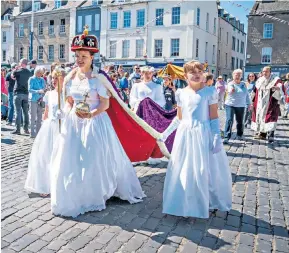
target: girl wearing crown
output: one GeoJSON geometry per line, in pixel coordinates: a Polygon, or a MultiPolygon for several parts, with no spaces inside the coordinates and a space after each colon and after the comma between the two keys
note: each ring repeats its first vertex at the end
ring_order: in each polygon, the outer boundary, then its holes
{"type": "Polygon", "coordinates": [[[66,105],[62,115],[64,121],[61,130],[61,134],[55,147],[51,165],[52,170],[51,181],[51,198],[52,212],[57,215],[77,217],[80,214],[90,211],[99,211],[106,208],[106,201],[113,196],[116,196],[131,203],[136,203],[141,201],[145,197],[135,171],[115,131],[110,118],[107,112],[110,106],[109,93],[104,84],[108,82],[103,74],[99,74],[97,69],[92,68],[94,53],[98,52],[97,40],[95,36],[89,36],[86,30],[83,35],[74,37],[71,48],[76,54],[76,60],[78,67],[69,73],[65,81],[65,97],[66,105]]]}
{"type": "MultiPolygon", "coordinates": [[[[46,92],[46,93],[43,99],[45,103],[45,110],[43,118],[44,121],[36,138],[33,145],[28,166],[28,170],[27,177],[25,185],[25,189],[32,192],[39,193],[43,197],[47,196],[50,192],[50,159],[52,155],[53,146],[59,133],[59,120],[58,120],[61,116],[58,111],[59,105],[58,96],[63,97],[57,92],[62,90],[63,83],[64,81],[65,73],[64,69],[56,68],[52,73],[52,84],[55,88],[54,90],[46,92]]],[[[63,107],[64,102],[60,99],[60,106],[63,107]]]]}

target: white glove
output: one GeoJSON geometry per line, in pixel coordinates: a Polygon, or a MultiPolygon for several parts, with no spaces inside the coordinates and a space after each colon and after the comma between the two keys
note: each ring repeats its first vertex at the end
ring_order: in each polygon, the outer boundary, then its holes
{"type": "Polygon", "coordinates": [[[210,120],[210,123],[211,131],[213,135],[212,147],[212,151],[214,154],[220,152],[222,149],[222,141],[220,131],[220,123],[218,118],[216,119],[210,120]]]}
{"type": "Polygon", "coordinates": [[[59,108],[56,112],[56,118],[59,119],[63,119],[65,117],[65,113],[60,109],[59,108]]]}
{"type": "Polygon", "coordinates": [[[175,117],[171,123],[165,131],[161,134],[161,138],[160,141],[164,141],[162,142],[166,141],[166,140],[178,127],[180,123],[180,119],[179,121],[178,117],[175,117]]]}

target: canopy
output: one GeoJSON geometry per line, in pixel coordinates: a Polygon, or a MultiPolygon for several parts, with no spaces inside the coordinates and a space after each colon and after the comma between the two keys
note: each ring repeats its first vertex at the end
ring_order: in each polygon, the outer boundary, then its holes
{"type": "Polygon", "coordinates": [[[184,73],[184,69],[185,68],[181,67],[171,64],[167,64],[164,68],[158,71],[158,75],[161,77],[162,77],[166,74],[171,76],[173,80],[176,79],[178,79],[185,80],[184,73]]]}

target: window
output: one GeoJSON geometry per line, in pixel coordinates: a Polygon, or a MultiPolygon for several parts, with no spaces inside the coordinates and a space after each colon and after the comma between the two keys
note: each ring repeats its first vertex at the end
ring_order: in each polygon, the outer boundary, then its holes
{"type": "Polygon", "coordinates": [[[54,20],[50,20],[49,25],[49,35],[53,35],[54,33],[54,20]]]}
{"type": "Polygon", "coordinates": [[[154,53],[155,57],[162,57],[163,45],[163,41],[162,39],[158,39],[156,40],[155,41],[155,51],[154,53]]]}
{"type": "Polygon", "coordinates": [[[31,32],[31,22],[29,22],[28,25],[28,31],[31,32]]]}
{"type": "Polygon", "coordinates": [[[139,39],[137,40],[136,41],[136,57],[143,57],[144,45],[144,41],[143,39],[139,39]]]}
{"type": "Polygon", "coordinates": [[[219,31],[219,40],[221,41],[222,40],[221,31],[222,30],[220,26],[219,31]]]}
{"type": "Polygon", "coordinates": [[[31,59],[30,56],[30,47],[28,45],[27,50],[27,59],[30,60],[31,59]]]}
{"type": "Polygon", "coordinates": [[[59,45],[59,59],[65,59],[65,46],[66,45],[63,44],[59,45]]]}
{"type": "Polygon", "coordinates": [[[125,28],[129,28],[131,25],[131,12],[129,11],[124,11],[123,22],[123,27],[125,28]]]}
{"type": "Polygon", "coordinates": [[[241,53],[243,54],[244,52],[244,43],[245,42],[241,41],[241,45],[240,52],[241,53]]]}
{"type": "Polygon", "coordinates": [[[5,62],[6,60],[6,50],[2,50],[2,61],[5,62]]]}
{"type": "Polygon", "coordinates": [[[264,64],[270,64],[272,60],[272,48],[270,47],[265,47],[263,48],[262,49],[262,56],[261,63],[264,64]]]}
{"type": "Polygon", "coordinates": [[[217,19],[215,18],[214,18],[214,30],[213,31],[215,35],[216,33],[217,26],[216,28],[217,19]]]}
{"type": "Polygon", "coordinates": [[[212,63],[215,64],[215,53],[216,47],[217,46],[213,45],[213,52],[212,59],[212,63]]]}
{"type": "Polygon", "coordinates": [[[180,40],[178,39],[171,39],[171,56],[179,56],[179,48],[180,40]]]}
{"type": "Polygon", "coordinates": [[[232,57],[231,60],[231,70],[234,70],[235,68],[235,57],[232,57]]]}
{"type": "Polygon", "coordinates": [[[116,58],[116,53],[117,41],[110,41],[110,58],[116,58]]]}
{"type": "Polygon", "coordinates": [[[57,9],[61,7],[61,0],[55,0],[55,8],[57,9]]]}
{"type": "Polygon", "coordinates": [[[195,53],[197,59],[199,56],[199,39],[196,39],[196,55],[195,53]]]}
{"type": "Polygon", "coordinates": [[[38,35],[43,35],[43,22],[40,21],[38,24],[38,35]]]}
{"type": "Polygon", "coordinates": [[[54,60],[54,45],[49,45],[48,48],[48,60],[54,60]]]}
{"type": "Polygon", "coordinates": [[[197,18],[196,16],[197,20],[196,22],[199,27],[200,25],[200,8],[197,8],[197,18]]]}
{"type": "Polygon", "coordinates": [[[127,58],[129,57],[129,53],[130,41],[128,40],[124,40],[122,44],[122,58],[127,58]]]}
{"type": "Polygon", "coordinates": [[[83,31],[83,25],[82,21],[83,17],[82,16],[78,16],[77,19],[77,32],[80,33],[83,31]]]}
{"type": "Polygon", "coordinates": [[[19,24],[19,37],[24,37],[24,24],[19,24]]]}
{"type": "Polygon", "coordinates": [[[163,24],[163,19],[164,9],[156,9],[156,26],[162,26],[163,24]]]}
{"type": "Polygon", "coordinates": [[[208,59],[208,42],[206,42],[205,47],[205,60],[207,63],[208,59]]]}
{"type": "Polygon", "coordinates": [[[6,31],[2,31],[2,41],[3,43],[7,42],[7,36],[6,31]]]}
{"type": "Polygon", "coordinates": [[[173,7],[172,10],[172,24],[180,24],[180,7],[173,7]]]}
{"type": "Polygon", "coordinates": [[[145,10],[143,9],[139,10],[137,10],[137,27],[141,27],[144,26],[145,20],[145,10]]]}
{"type": "Polygon", "coordinates": [[[38,46],[37,55],[38,53],[38,60],[43,60],[43,46],[38,46]]]}
{"type": "Polygon", "coordinates": [[[23,57],[24,59],[24,49],[25,48],[21,47],[19,49],[19,53],[18,57],[19,55],[19,59],[20,61],[23,57]]]}
{"type": "Polygon", "coordinates": [[[236,58],[236,67],[238,70],[239,66],[239,60],[240,59],[236,58]]]}
{"type": "Polygon", "coordinates": [[[239,44],[239,39],[237,39],[237,52],[239,52],[240,42],[239,44]]]}
{"type": "Polygon", "coordinates": [[[41,9],[41,3],[39,1],[35,1],[33,7],[33,11],[37,11],[41,9]]]}
{"type": "Polygon", "coordinates": [[[235,43],[236,45],[236,39],[233,35],[232,40],[232,49],[234,52],[236,48],[235,43]]]}
{"type": "Polygon", "coordinates": [[[5,14],[4,16],[4,20],[9,20],[11,16],[10,14],[5,14]]]}
{"type": "Polygon", "coordinates": [[[95,31],[99,31],[100,29],[100,14],[95,14],[95,31]]]}
{"type": "Polygon", "coordinates": [[[114,13],[110,13],[110,29],[117,29],[117,20],[118,16],[116,12],[112,12],[114,13]]]}
{"type": "Polygon", "coordinates": [[[206,18],[206,31],[209,31],[209,13],[207,13],[206,18]]]}
{"type": "Polygon", "coordinates": [[[92,5],[94,6],[98,5],[99,0],[92,0],[92,5]]]}
{"type": "Polygon", "coordinates": [[[229,32],[227,32],[226,43],[229,44],[229,32]]]}
{"type": "Polygon", "coordinates": [[[271,23],[265,23],[263,26],[263,38],[266,39],[272,39],[273,37],[273,24],[271,23]]]}
{"type": "Polygon", "coordinates": [[[242,69],[244,67],[244,63],[243,60],[240,60],[240,68],[242,69]]]}
{"type": "Polygon", "coordinates": [[[61,19],[60,29],[60,33],[65,33],[65,19],[61,19]]]}
{"type": "Polygon", "coordinates": [[[228,53],[226,53],[225,56],[225,65],[227,68],[228,64],[228,53]]]}
{"type": "Polygon", "coordinates": [[[85,25],[88,25],[88,31],[91,31],[92,29],[92,15],[86,15],[85,18],[85,25]]]}
{"type": "Polygon", "coordinates": [[[222,51],[218,50],[218,56],[217,54],[218,60],[219,64],[220,62],[221,56],[221,52],[222,51]]]}
{"type": "Polygon", "coordinates": [[[27,50],[28,58],[30,60],[34,59],[33,58],[33,52],[32,52],[30,47],[27,48],[28,52],[27,50]]]}

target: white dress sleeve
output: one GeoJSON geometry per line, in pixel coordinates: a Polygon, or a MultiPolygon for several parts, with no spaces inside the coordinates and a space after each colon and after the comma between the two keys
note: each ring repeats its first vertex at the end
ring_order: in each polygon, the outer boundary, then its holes
{"type": "Polygon", "coordinates": [[[65,98],[67,98],[67,97],[71,96],[71,91],[70,93],[72,82],[72,80],[71,80],[65,85],[64,89],[65,87],[65,98]]]}
{"type": "Polygon", "coordinates": [[[213,87],[211,87],[210,90],[211,93],[209,99],[209,105],[216,104],[218,103],[218,95],[216,89],[213,87]]]}
{"type": "Polygon", "coordinates": [[[178,108],[179,107],[182,107],[181,99],[180,95],[181,97],[181,93],[182,89],[178,89],[175,94],[175,99],[177,103],[178,108]]]}
{"type": "Polygon", "coordinates": [[[138,101],[137,90],[137,85],[133,85],[130,93],[130,99],[129,103],[131,107],[131,108],[135,108],[136,105],[138,101]]]}
{"type": "Polygon", "coordinates": [[[154,96],[155,94],[154,98],[155,96],[155,101],[159,106],[164,107],[166,103],[165,97],[164,95],[163,88],[160,84],[159,86],[158,84],[157,89],[155,89],[155,93],[154,96]]]}
{"type": "Polygon", "coordinates": [[[50,91],[48,91],[47,93],[46,91],[45,97],[44,95],[43,100],[46,106],[48,106],[49,95],[50,91]]]}
{"type": "Polygon", "coordinates": [[[96,88],[98,95],[104,98],[108,98],[107,99],[109,98],[108,91],[105,86],[101,83],[101,81],[97,79],[96,88]]]}

